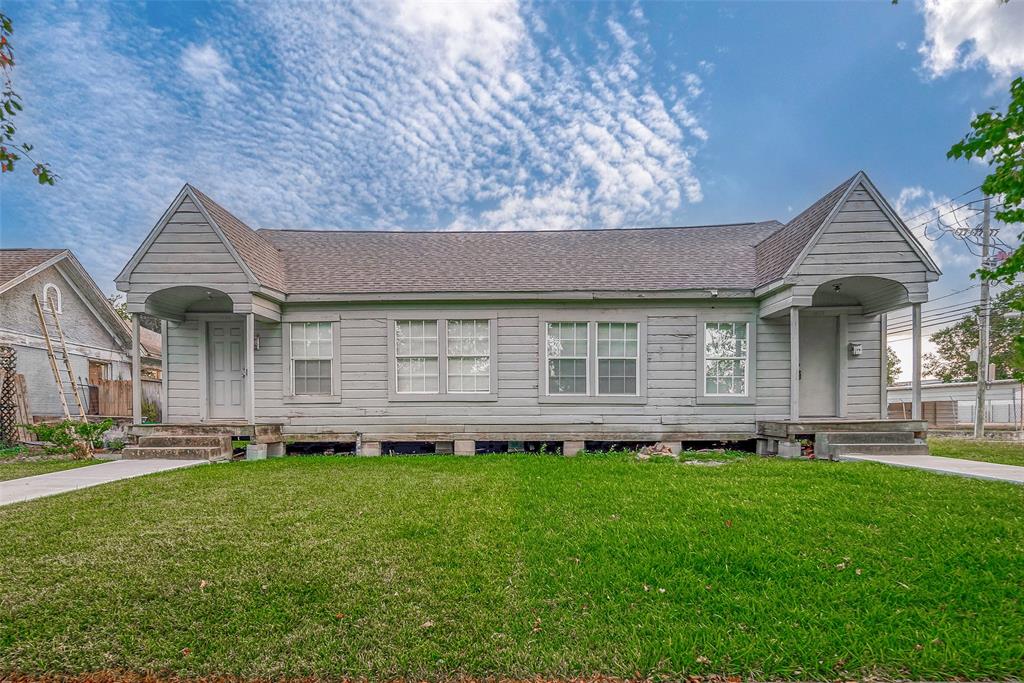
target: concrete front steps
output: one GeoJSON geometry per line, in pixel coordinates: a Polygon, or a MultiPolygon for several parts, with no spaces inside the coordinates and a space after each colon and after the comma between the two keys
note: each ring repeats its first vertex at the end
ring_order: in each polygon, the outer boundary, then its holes
{"type": "Polygon", "coordinates": [[[887,455],[891,456],[928,455],[929,451],[926,443],[919,441],[911,431],[895,430],[885,431],[818,432],[815,438],[815,451],[816,455],[833,459],[848,455],[887,455]]]}
{"type": "Polygon", "coordinates": [[[123,459],[182,459],[195,460],[204,459],[210,461],[231,459],[233,453],[231,436],[214,434],[196,434],[157,434],[149,436],[139,436],[137,445],[125,447],[121,454],[123,459]]]}

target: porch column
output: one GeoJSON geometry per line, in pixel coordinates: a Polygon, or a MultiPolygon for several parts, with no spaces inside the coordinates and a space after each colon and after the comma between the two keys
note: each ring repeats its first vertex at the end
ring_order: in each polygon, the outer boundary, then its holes
{"type": "Polygon", "coordinates": [[[168,320],[161,320],[161,398],[160,421],[166,423],[169,403],[168,392],[169,339],[168,330],[168,320]]]}
{"type": "Polygon", "coordinates": [[[133,313],[132,317],[132,401],[133,411],[132,416],[133,424],[142,424],[142,397],[141,374],[140,329],[140,317],[138,313],[133,313]]]}
{"type": "Polygon", "coordinates": [[[921,304],[916,302],[912,307],[912,419],[920,420],[922,416],[921,403],[921,377],[922,333],[921,304]]]}
{"type": "Polygon", "coordinates": [[[246,313],[246,337],[247,351],[245,355],[246,361],[246,375],[245,379],[246,387],[246,418],[248,423],[253,424],[255,420],[255,353],[256,349],[255,336],[255,317],[253,313],[246,313]]]}
{"type": "Polygon", "coordinates": [[[800,319],[800,309],[796,307],[789,308],[790,330],[790,418],[798,421],[800,414],[799,390],[800,378],[800,341],[799,337],[800,319]]]}

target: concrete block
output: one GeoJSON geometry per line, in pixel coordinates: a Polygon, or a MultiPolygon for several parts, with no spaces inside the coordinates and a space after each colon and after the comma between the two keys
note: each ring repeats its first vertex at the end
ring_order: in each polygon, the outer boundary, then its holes
{"type": "Polygon", "coordinates": [[[797,458],[801,457],[802,451],[800,443],[795,441],[778,441],[778,456],[782,458],[797,458]]]}
{"type": "Polygon", "coordinates": [[[359,455],[364,456],[381,456],[381,446],[380,442],[368,441],[363,441],[360,446],[359,455]]]}
{"type": "Polygon", "coordinates": [[[266,444],[268,457],[283,457],[286,452],[286,448],[284,442],[279,441],[266,444]]]}
{"type": "Polygon", "coordinates": [[[451,454],[455,452],[457,442],[449,441],[435,441],[435,454],[451,454]]]}
{"type": "Polygon", "coordinates": [[[668,447],[673,455],[678,456],[682,449],[682,441],[674,441],[672,442],[659,442],[655,444],[655,448],[668,447]]]}
{"type": "Polygon", "coordinates": [[[778,440],[769,438],[762,438],[757,438],[756,445],[756,451],[757,455],[766,456],[772,456],[777,454],[778,450],[778,440]]]}
{"type": "Polygon", "coordinates": [[[266,459],[268,454],[268,448],[267,444],[249,444],[246,448],[246,460],[253,461],[266,459]]]}
{"type": "Polygon", "coordinates": [[[476,455],[476,444],[475,440],[454,440],[454,453],[457,455],[476,455]]]}
{"type": "Polygon", "coordinates": [[[585,441],[563,441],[562,454],[565,456],[574,456],[585,449],[585,441]]]}

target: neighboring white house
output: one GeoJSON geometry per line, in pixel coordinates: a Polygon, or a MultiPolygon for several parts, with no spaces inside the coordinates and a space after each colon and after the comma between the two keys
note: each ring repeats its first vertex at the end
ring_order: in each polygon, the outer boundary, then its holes
{"type": "MultiPolygon", "coordinates": [[[[985,420],[987,424],[1024,427],[1024,400],[1021,383],[1012,379],[991,381],[986,389],[985,412],[985,420]]],[[[953,419],[958,425],[974,425],[977,400],[977,382],[944,383],[934,380],[925,380],[922,384],[922,402],[944,401],[953,403],[954,409],[953,419]]],[[[912,390],[909,382],[904,382],[888,387],[888,400],[890,404],[910,403],[912,390]]]]}
{"type": "Polygon", "coordinates": [[[770,221],[676,228],[499,232],[253,230],[194,187],[186,184],[116,280],[133,314],[148,313],[164,320],[166,420],[175,424],[277,427],[287,438],[347,441],[516,440],[719,440],[752,438],[765,420],[878,420],[885,417],[884,315],[911,306],[920,348],[920,306],[940,271],[864,173],[858,172],[786,224],[770,221]]]}
{"type": "MultiPolygon", "coordinates": [[[[100,379],[131,379],[131,333],[125,321],[119,317],[96,284],[71,252],[65,249],[0,249],[0,345],[12,346],[17,354],[17,372],[25,375],[30,409],[35,417],[54,417],[63,415],[57,387],[50,365],[33,295],[45,306],[53,305],[59,317],[75,375],[82,388],[83,405],[89,403],[86,387],[100,379]]],[[[159,336],[144,346],[141,362],[157,370],[160,366],[159,336]]]]}

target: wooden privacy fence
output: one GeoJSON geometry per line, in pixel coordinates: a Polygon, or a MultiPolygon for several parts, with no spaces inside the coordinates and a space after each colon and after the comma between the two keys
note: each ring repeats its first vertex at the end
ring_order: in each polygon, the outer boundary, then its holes
{"type": "MultiPolygon", "coordinates": [[[[923,401],[921,406],[922,410],[922,417],[930,427],[941,428],[955,426],[957,422],[956,409],[956,401],[923,401]]],[[[912,415],[912,403],[908,402],[888,403],[888,419],[910,420],[912,415]]]]}
{"type": "MultiPolygon", "coordinates": [[[[97,408],[94,414],[116,417],[130,417],[132,413],[132,382],[128,380],[110,380],[100,379],[94,384],[96,391],[97,408]]],[[[142,380],[143,400],[154,403],[162,413],[162,386],[159,380],[142,380]]]]}

